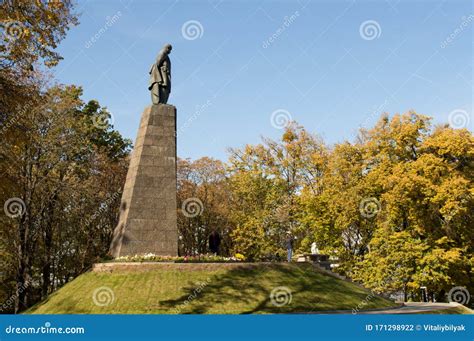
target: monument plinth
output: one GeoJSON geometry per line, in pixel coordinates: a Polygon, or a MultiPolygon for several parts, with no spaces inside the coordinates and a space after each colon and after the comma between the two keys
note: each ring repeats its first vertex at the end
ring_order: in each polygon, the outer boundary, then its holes
{"type": "Polygon", "coordinates": [[[159,103],[146,108],[142,115],[134,149],[132,154],[122,197],[119,222],[114,232],[110,252],[113,257],[151,253],[158,255],[165,255],[176,256],[178,251],[176,187],[176,107],[159,103]]]}

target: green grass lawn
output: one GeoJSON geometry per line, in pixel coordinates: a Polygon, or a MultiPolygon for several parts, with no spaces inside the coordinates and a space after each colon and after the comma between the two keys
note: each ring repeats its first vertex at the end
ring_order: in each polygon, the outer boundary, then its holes
{"type": "Polygon", "coordinates": [[[41,314],[170,314],[176,313],[190,314],[235,314],[258,313],[291,313],[333,310],[351,310],[364,301],[364,309],[384,308],[395,306],[393,302],[370,294],[370,292],[351,283],[320,273],[311,264],[282,264],[247,264],[228,266],[221,264],[211,264],[195,266],[188,264],[163,266],[146,270],[134,269],[116,270],[112,272],[87,272],[66,285],[42,302],[29,309],[26,313],[41,314]],[[278,303],[287,303],[280,306],[275,305],[270,297],[272,290],[277,287],[287,287],[292,294],[283,295],[278,303]],[[94,302],[94,293],[97,289],[95,300],[99,305],[94,302]]]}

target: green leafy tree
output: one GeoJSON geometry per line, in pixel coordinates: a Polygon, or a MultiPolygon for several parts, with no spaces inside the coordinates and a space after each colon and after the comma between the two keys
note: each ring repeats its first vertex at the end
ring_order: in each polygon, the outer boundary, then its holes
{"type": "Polygon", "coordinates": [[[83,111],[85,105],[80,98],[83,90],[74,86],[56,86],[48,90],[41,98],[37,107],[33,109],[4,135],[4,142],[0,148],[0,168],[4,180],[0,186],[2,202],[6,202],[9,198],[19,198],[23,206],[20,217],[12,218],[2,215],[2,249],[7,250],[11,261],[5,282],[17,284],[13,294],[16,299],[15,311],[23,310],[39,299],[86,269],[92,262],[105,255],[117,217],[121,189],[125,178],[126,166],[125,159],[130,143],[120,138],[108,139],[109,135],[116,135],[110,125],[101,126],[102,133],[98,133],[90,118],[91,110],[83,111]],[[108,148],[97,141],[108,140],[108,148]],[[118,151],[111,156],[110,150],[118,151]]]}

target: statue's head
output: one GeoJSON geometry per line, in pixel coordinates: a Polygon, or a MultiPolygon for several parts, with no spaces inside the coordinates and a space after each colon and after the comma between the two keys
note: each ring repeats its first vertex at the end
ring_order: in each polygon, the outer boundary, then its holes
{"type": "Polygon", "coordinates": [[[172,49],[172,45],[170,44],[165,44],[163,48],[164,51],[168,54],[170,53],[172,49]]]}

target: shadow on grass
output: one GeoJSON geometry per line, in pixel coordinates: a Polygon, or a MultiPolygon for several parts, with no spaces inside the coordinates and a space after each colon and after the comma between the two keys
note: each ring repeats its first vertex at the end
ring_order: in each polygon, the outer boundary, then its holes
{"type": "Polygon", "coordinates": [[[292,313],[339,309],[352,309],[358,302],[364,300],[369,293],[352,284],[327,276],[318,273],[309,265],[267,264],[255,266],[242,266],[211,277],[205,285],[195,284],[186,286],[180,290],[184,292],[179,298],[161,301],[160,307],[182,314],[226,313],[239,314],[270,313],[292,313]],[[286,303],[281,306],[275,305],[270,296],[273,289],[280,286],[289,288],[292,295],[280,297],[286,303]]]}

